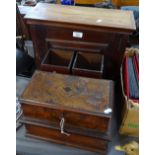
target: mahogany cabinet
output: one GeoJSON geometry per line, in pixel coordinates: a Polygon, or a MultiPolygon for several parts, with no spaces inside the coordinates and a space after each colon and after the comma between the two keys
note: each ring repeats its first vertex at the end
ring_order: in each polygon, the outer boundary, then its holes
{"type": "Polygon", "coordinates": [[[37,69],[41,69],[41,63],[49,49],[55,48],[60,50],[61,49],[71,50],[83,52],[92,52],[104,55],[104,78],[114,80],[118,78],[120,66],[122,62],[127,41],[128,41],[128,36],[136,29],[133,14],[131,11],[115,10],[111,9],[95,8],[84,7],[72,6],[65,6],[57,4],[38,3],[30,12],[26,14],[25,19],[29,27],[31,34],[33,42],[35,53],[35,60],[37,69]]]}

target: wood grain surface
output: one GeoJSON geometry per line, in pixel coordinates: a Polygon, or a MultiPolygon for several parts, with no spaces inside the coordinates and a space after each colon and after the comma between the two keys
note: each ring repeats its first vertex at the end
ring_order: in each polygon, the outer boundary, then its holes
{"type": "Polygon", "coordinates": [[[106,154],[108,147],[108,141],[102,139],[89,137],[90,136],[85,136],[77,134],[72,134],[69,136],[64,135],[60,133],[60,131],[53,128],[44,127],[38,124],[39,125],[34,125],[34,123],[30,124],[26,124],[27,134],[27,136],[29,136],[40,139],[57,143],[62,144],[68,145],[69,146],[73,146],[75,147],[84,149],[89,150],[100,153],[103,155],[107,155],[106,154]]]}
{"type": "Polygon", "coordinates": [[[110,88],[112,81],[108,80],[100,80],[75,76],[63,75],[54,73],[50,73],[46,72],[36,71],[29,85],[24,92],[21,97],[21,101],[27,102],[26,101],[37,103],[39,104],[43,103],[47,104],[51,106],[59,106],[59,105],[77,110],[79,110],[93,112],[103,113],[104,109],[108,107],[111,107],[110,99],[111,92],[111,88],[110,88]]]}
{"type": "Polygon", "coordinates": [[[99,27],[100,27],[121,28],[129,30],[135,30],[135,24],[133,14],[131,11],[116,10],[112,9],[95,8],[87,7],[71,6],[67,6],[56,4],[50,4],[42,3],[38,3],[34,9],[25,16],[26,19],[39,20],[58,23],[69,23],[87,25],[91,25],[99,27]]]}

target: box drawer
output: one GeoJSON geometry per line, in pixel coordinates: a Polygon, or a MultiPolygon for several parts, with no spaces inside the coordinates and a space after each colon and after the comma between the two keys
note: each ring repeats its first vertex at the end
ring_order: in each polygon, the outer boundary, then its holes
{"type": "Polygon", "coordinates": [[[47,124],[42,124],[34,122],[24,122],[26,129],[26,135],[29,136],[40,139],[56,143],[63,144],[80,148],[96,152],[101,153],[106,155],[106,154],[108,147],[108,141],[101,138],[94,138],[90,136],[84,136],[79,134],[71,133],[67,136],[67,135],[61,133],[59,129],[53,126],[51,126],[47,124]]]}
{"type": "Polygon", "coordinates": [[[41,70],[46,71],[51,71],[49,72],[55,71],[59,73],[63,73],[66,74],[64,73],[68,74],[71,73],[71,69],[73,61],[74,55],[74,51],[59,49],[52,49],[48,50],[48,51],[43,59],[42,63],[41,64],[41,70]]]}
{"type": "Polygon", "coordinates": [[[85,77],[102,78],[103,76],[103,72],[104,68],[103,70],[104,64],[104,56],[100,54],[92,53],[86,53],[78,52],[76,55],[76,56],[74,60],[72,71],[74,75],[85,76],[85,77]]]}
{"type": "MultiPolygon", "coordinates": [[[[52,26],[52,27],[47,26],[46,29],[46,38],[54,39],[67,40],[77,41],[88,42],[100,43],[105,44],[103,43],[108,44],[112,42],[115,37],[115,33],[112,33],[104,31],[101,32],[99,31],[86,30],[86,28],[84,29],[77,28],[73,28],[69,27],[69,28],[60,27],[56,27],[52,26]]],[[[40,27],[35,27],[39,29],[40,27]]]]}
{"type": "Polygon", "coordinates": [[[107,131],[109,127],[111,117],[95,116],[84,113],[82,115],[81,111],[80,113],[67,110],[50,108],[45,106],[44,107],[40,106],[31,105],[22,103],[22,105],[23,113],[24,117],[28,117],[34,119],[42,120],[59,124],[62,118],[66,119],[65,120],[66,127],[72,125],[70,126],[78,127],[84,129],[89,129],[93,131],[100,132],[107,132],[107,131]]]}

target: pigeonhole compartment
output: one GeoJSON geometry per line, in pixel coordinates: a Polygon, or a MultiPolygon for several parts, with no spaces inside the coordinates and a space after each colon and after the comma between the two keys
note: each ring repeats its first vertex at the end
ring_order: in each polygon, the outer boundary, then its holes
{"type": "Polygon", "coordinates": [[[74,60],[72,71],[73,74],[76,75],[88,77],[97,78],[101,78],[103,77],[104,57],[103,55],[96,53],[98,54],[94,53],[91,53],[77,52],[74,60]]]}
{"type": "Polygon", "coordinates": [[[49,50],[46,54],[41,64],[41,70],[46,71],[53,72],[51,71],[56,71],[57,73],[70,74],[71,72],[71,68],[73,63],[74,55],[75,55],[74,51],[69,50],[57,49],[51,49],[53,50],[49,50]]]}

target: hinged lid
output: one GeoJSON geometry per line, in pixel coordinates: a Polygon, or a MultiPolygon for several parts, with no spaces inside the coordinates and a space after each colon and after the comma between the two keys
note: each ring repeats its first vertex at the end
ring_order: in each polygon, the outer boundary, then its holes
{"type": "Polygon", "coordinates": [[[94,8],[88,7],[71,6],[67,6],[56,4],[38,3],[34,8],[34,9],[26,14],[25,18],[29,20],[31,20],[31,24],[32,24],[32,20],[35,21],[45,21],[49,23],[56,23],[58,24],[63,23],[67,23],[79,25],[87,25],[91,26],[100,27],[112,28],[128,30],[132,31],[136,29],[133,13],[132,11],[128,11],[113,9],[94,8]]]}
{"type": "Polygon", "coordinates": [[[65,75],[40,71],[36,71],[33,76],[32,80],[31,81],[23,93],[20,99],[21,102],[39,105],[45,105],[51,107],[55,107],[59,109],[64,109],[62,108],[70,109],[73,111],[79,111],[85,113],[89,113],[95,115],[109,115],[112,113],[113,91],[113,81],[108,80],[96,79],[80,77],[77,76],[65,75]]]}

